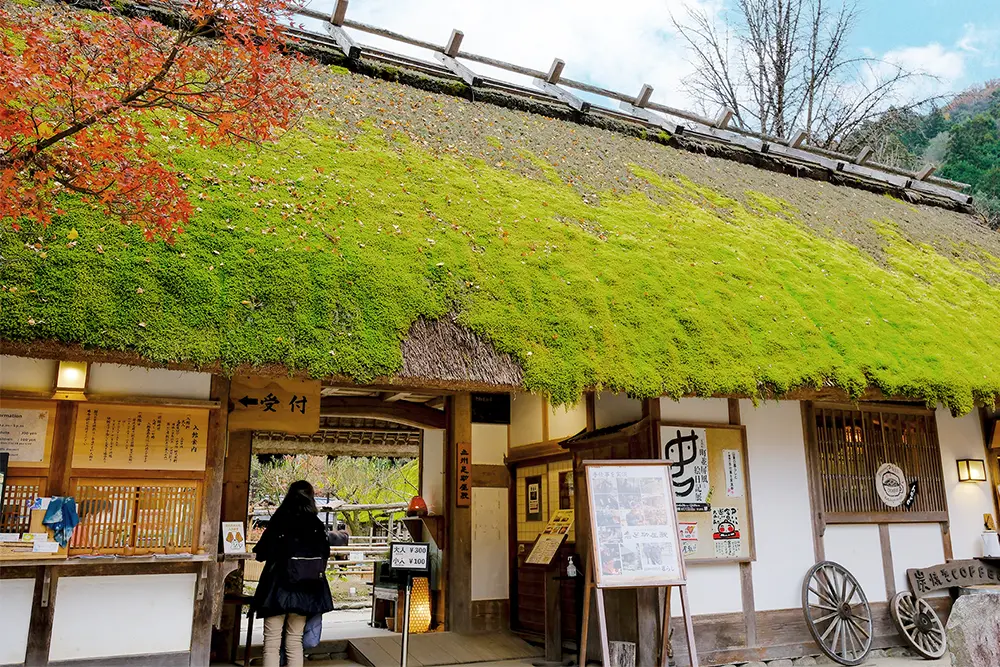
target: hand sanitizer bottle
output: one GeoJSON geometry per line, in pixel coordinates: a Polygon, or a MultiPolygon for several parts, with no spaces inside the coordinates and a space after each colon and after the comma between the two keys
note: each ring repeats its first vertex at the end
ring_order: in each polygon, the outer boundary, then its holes
{"type": "Polygon", "coordinates": [[[567,556],[568,562],[566,572],[568,577],[575,578],[577,575],[577,569],[574,563],[572,556],[567,556]]]}

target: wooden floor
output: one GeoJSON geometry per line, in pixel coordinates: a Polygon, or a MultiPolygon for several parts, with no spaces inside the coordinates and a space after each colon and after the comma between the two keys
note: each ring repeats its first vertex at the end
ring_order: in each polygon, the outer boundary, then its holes
{"type": "MultiPolygon", "coordinates": [[[[459,635],[447,632],[410,635],[408,650],[408,667],[425,667],[523,659],[543,656],[543,650],[507,633],[494,633],[470,635],[459,635]]],[[[397,667],[400,663],[401,635],[389,637],[374,637],[349,640],[348,655],[354,661],[369,667],[397,667]]]]}

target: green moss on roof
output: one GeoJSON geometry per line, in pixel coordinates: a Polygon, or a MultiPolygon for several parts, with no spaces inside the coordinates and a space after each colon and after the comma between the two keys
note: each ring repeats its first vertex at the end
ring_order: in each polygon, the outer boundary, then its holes
{"type": "MultiPolygon", "coordinates": [[[[943,402],[958,412],[1000,393],[1000,288],[992,281],[1000,267],[998,256],[975,246],[976,261],[945,257],[932,245],[912,242],[893,220],[879,214],[867,223],[882,243],[878,256],[804,223],[796,206],[767,191],[726,192],[652,164],[631,164],[627,177],[642,188],[609,188],[589,194],[550,166],[549,158],[520,149],[536,176],[463,150],[432,150],[407,132],[388,132],[368,119],[370,109],[348,123],[317,117],[265,153],[200,149],[175,136],[176,165],[189,176],[189,193],[199,211],[175,245],[145,242],[137,229],[123,227],[70,198],[52,226],[1,232],[0,336],[9,341],[51,340],[138,353],[152,361],[264,365],[277,363],[318,376],[347,375],[362,383],[400,371],[400,343],[415,320],[458,313],[459,321],[523,364],[526,388],[569,402],[589,387],[626,391],[636,396],[736,394],[758,395],[832,383],[856,395],[873,384],[887,393],[943,402]]],[[[883,213],[885,198],[863,193],[883,213]]]]}

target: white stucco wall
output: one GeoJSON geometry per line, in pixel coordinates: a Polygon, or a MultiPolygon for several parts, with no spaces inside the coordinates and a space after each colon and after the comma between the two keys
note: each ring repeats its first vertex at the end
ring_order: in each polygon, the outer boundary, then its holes
{"type": "Polygon", "coordinates": [[[586,429],[586,406],[584,400],[573,405],[567,406],[549,406],[548,424],[549,428],[548,440],[565,439],[586,429]]]}
{"type": "Polygon", "coordinates": [[[719,423],[728,423],[728,400],[721,398],[698,399],[692,398],[687,398],[677,401],[667,398],[660,398],[661,421],[669,421],[674,420],[690,422],[719,423]]]}
{"type": "Polygon", "coordinates": [[[510,446],[515,447],[537,443],[543,441],[542,418],[544,406],[544,399],[540,396],[524,393],[517,393],[512,396],[511,405],[510,446]]]}
{"type": "Polygon", "coordinates": [[[992,497],[995,480],[979,483],[959,482],[956,460],[961,458],[986,459],[985,443],[979,416],[976,411],[955,419],[945,408],[939,408],[936,413],[945,485],[947,495],[953,553],[955,559],[967,559],[982,555],[981,535],[983,528],[983,514],[994,512],[992,497]]]}
{"type": "Polygon", "coordinates": [[[641,401],[629,398],[624,394],[605,393],[598,393],[595,398],[595,426],[599,429],[605,427],[629,422],[640,419],[642,415],[642,405],[641,401]]]}
{"type": "Polygon", "coordinates": [[[815,561],[813,545],[805,452],[800,403],[796,401],[767,402],[754,406],[751,401],[743,400],[740,405],[741,419],[747,430],[749,473],[757,559],[752,565],[755,608],[759,611],[800,607],[802,577],[815,561]]]}
{"type": "Polygon", "coordinates": [[[49,660],[63,660],[190,651],[195,593],[196,574],[176,574],[63,577],[58,581],[49,660]]]}
{"type": "Polygon", "coordinates": [[[508,426],[501,424],[481,424],[473,423],[472,428],[472,460],[473,464],[501,465],[505,463],[505,457],[507,450],[507,436],[508,426]]]}
{"type": "Polygon", "coordinates": [[[881,549],[878,526],[874,524],[839,524],[827,526],[824,537],[825,559],[841,564],[857,579],[870,602],[886,601],[885,579],[882,562],[881,549]]]}
{"type": "Polygon", "coordinates": [[[210,398],[211,374],[161,369],[154,369],[114,364],[95,363],[91,364],[88,382],[88,392],[98,394],[136,395],[206,399],[210,398]]]}
{"type": "Polygon", "coordinates": [[[473,488],[473,523],[472,546],[472,600],[506,599],[509,597],[508,536],[509,525],[508,520],[508,488],[473,488]]]}
{"type": "Polygon", "coordinates": [[[48,392],[54,389],[58,367],[58,362],[53,360],[43,360],[4,355],[0,355],[0,388],[8,390],[21,391],[48,392]]]}
{"type": "Polygon", "coordinates": [[[0,579],[0,665],[23,663],[26,651],[35,580],[34,577],[27,579],[0,579]]]}
{"type": "Polygon", "coordinates": [[[926,567],[945,562],[942,538],[939,524],[891,524],[889,530],[895,588],[897,592],[909,590],[909,585],[906,579],[906,569],[926,567]]]}
{"type": "Polygon", "coordinates": [[[424,429],[423,433],[421,494],[427,505],[429,514],[443,514],[445,509],[445,490],[444,445],[445,431],[440,429],[424,429]]]}

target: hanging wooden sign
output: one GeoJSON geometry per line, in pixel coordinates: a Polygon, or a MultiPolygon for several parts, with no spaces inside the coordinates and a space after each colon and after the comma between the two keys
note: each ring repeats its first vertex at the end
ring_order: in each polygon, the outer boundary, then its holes
{"type": "Polygon", "coordinates": [[[472,482],[471,443],[457,443],[456,488],[456,506],[461,507],[467,507],[471,506],[472,498],[472,482]]]}
{"type": "Polygon", "coordinates": [[[256,430],[280,432],[295,434],[314,434],[319,428],[320,421],[321,383],[317,380],[309,380],[286,378],[234,377],[231,384],[230,395],[231,411],[229,417],[229,430],[256,430]]]}
{"type": "Polygon", "coordinates": [[[27,467],[48,467],[55,422],[56,402],[52,401],[11,400],[4,399],[0,405],[0,452],[9,453],[9,465],[27,467]]]}
{"type": "Polygon", "coordinates": [[[186,470],[205,470],[209,415],[209,409],[150,406],[132,406],[97,404],[87,403],[78,407],[74,440],[72,466],[79,469],[186,470]]]}

